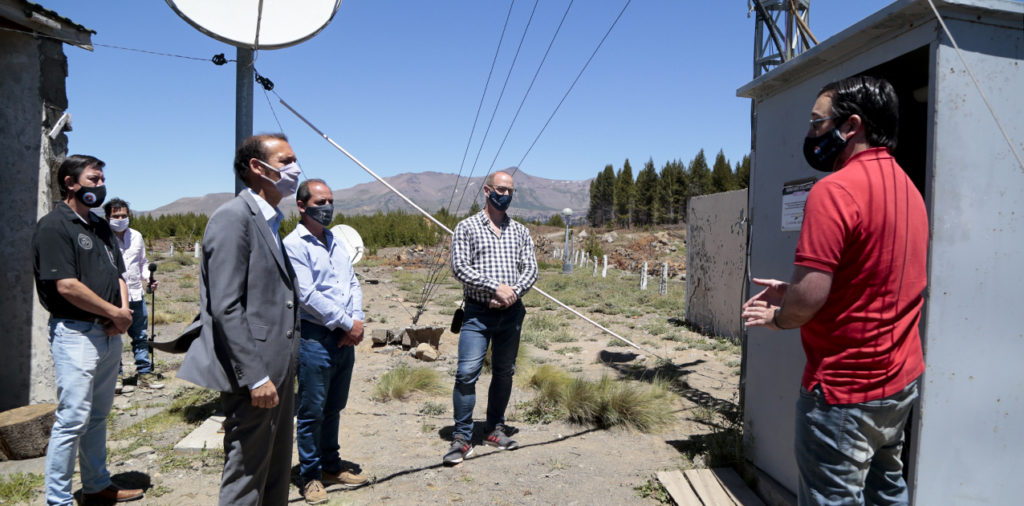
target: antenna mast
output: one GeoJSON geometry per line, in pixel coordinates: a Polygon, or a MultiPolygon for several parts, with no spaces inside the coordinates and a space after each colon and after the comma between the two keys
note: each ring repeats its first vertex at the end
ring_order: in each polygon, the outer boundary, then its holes
{"type": "Polygon", "coordinates": [[[809,27],[809,8],[810,0],[751,0],[748,4],[749,9],[756,14],[754,58],[754,79],[782,64],[805,51],[818,42],[809,27]]]}

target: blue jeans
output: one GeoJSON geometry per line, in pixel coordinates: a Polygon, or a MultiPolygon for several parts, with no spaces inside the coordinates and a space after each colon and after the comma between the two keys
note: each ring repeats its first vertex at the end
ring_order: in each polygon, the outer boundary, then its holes
{"type": "MultiPolygon", "coordinates": [[[[141,300],[129,302],[129,307],[133,314],[133,320],[127,332],[131,339],[132,348],[135,361],[136,374],[153,373],[153,365],[150,358],[147,337],[148,313],[146,304],[144,299],[141,300]]],[[[119,361],[119,366],[118,375],[122,373],[122,368],[119,361]]]]}
{"type": "Polygon", "coordinates": [[[108,337],[102,325],[74,320],[50,318],[49,323],[49,338],[56,378],[58,405],[47,451],[45,484],[47,504],[72,504],[72,479],[77,455],[79,462],[84,493],[98,492],[110,485],[110,475],[106,468],[106,419],[113,403],[114,389],[121,350],[121,339],[119,335],[108,337]]]}
{"type": "Polygon", "coordinates": [[[904,439],[904,427],[918,394],[917,379],[901,391],[883,399],[853,404],[827,404],[819,385],[809,392],[802,387],[798,401],[795,440],[796,458],[800,474],[799,505],[873,505],[909,504],[909,495],[902,471],[901,453],[904,439]]]}
{"type": "Polygon", "coordinates": [[[505,421],[504,413],[510,398],[522,324],[526,312],[522,303],[518,302],[506,310],[493,310],[471,303],[466,304],[463,324],[460,335],[458,349],[458,365],[455,385],[453,391],[454,419],[455,424],[454,435],[470,439],[473,431],[472,417],[476,399],[475,385],[480,375],[489,342],[492,349],[492,377],[488,393],[488,403],[486,419],[488,431],[505,421]]]}
{"type": "Polygon", "coordinates": [[[339,332],[333,333],[325,327],[302,320],[301,325],[301,336],[298,366],[298,378],[296,438],[299,456],[299,472],[304,482],[321,478],[323,472],[335,473],[341,470],[342,463],[340,457],[338,440],[340,413],[347,403],[355,355],[353,346],[337,347],[339,332]]]}

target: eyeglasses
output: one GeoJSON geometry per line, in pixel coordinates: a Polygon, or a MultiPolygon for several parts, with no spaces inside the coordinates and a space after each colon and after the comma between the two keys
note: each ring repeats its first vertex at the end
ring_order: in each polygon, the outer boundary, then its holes
{"type": "Polygon", "coordinates": [[[828,120],[839,118],[838,114],[833,116],[826,117],[815,119],[809,120],[810,127],[817,128],[818,125],[828,120]]]}
{"type": "Polygon", "coordinates": [[[511,187],[501,186],[495,186],[490,188],[494,189],[493,190],[500,194],[504,194],[511,195],[515,192],[515,189],[511,187]]]}

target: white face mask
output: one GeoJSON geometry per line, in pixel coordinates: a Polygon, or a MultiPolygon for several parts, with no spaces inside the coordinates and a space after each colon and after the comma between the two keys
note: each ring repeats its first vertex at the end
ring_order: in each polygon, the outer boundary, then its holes
{"type": "Polygon", "coordinates": [[[261,174],[262,177],[273,184],[283,197],[289,196],[295,192],[299,183],[299,176],[303,173],[296,161],[277,169],[262,160],[256,160],[269,169],[279,173],[282,179],[275,181],[261,174]]]}
{"type": "Polygon", "coordinates": [[[129,225],[129,218],[124,218],[122,219],[113,219],[109,220],[109,225],[112,230],[116,232],[122,232],[128,229],[129,225]]]}

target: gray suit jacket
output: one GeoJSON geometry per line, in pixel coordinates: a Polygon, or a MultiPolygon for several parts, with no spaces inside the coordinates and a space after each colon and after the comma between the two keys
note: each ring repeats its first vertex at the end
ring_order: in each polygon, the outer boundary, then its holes
{"type": "Polygon", "coordinates": [[[299,328],[297,291],[294,271],[269,228],[252,195],[244,190],[238,196],[216,210],[208,222],[202,244],[200,296],[202,329],[199,337],[192,342],[177,376],[200,386],[228,393],[246,393],[254,383],[267,376],[280,389],[284,384],[290,389],[298,354],[299,328]]]}

